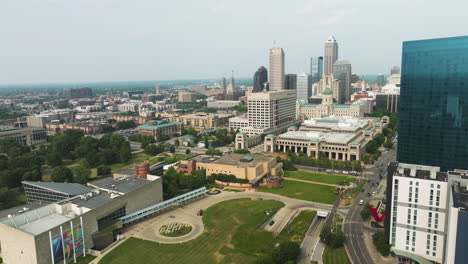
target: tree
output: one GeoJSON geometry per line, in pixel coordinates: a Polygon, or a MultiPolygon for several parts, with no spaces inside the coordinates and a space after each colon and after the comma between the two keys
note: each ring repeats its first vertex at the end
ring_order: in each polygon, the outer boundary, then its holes
{"type": "Polygon", "coordinates": [[[156,155],[160,153],[164,152],[164,146],[159,144],[149,144],[144,150],[145,153],[149,155],[156,155]]]}
{"type": "Polygon", "coordinates": [[[393,147],[393,143],[392,140],[387,138],[387,139],[384,144],[384,147],[387,149],[391,149],[393,147]]]}
{"type": "Polygon", "coordinates": [[[387,241],[388,241],[383,232],[377,232],[372,235],[372,239],[374,244],[376,248],[383,256],[387,256],[390,254],[390,250],[391,246],[387,241]]]}
{"type": "Polygon", "coordinates": [[[73,182],[74,176],[73,178],[73,173],[68,167],[60,166],[59,167],[55,167],[52,172],[51,177],[52,181],[57,182],[73,182]]]}
{"type": "Polygon", "coordinates": [[[209,136],[205,135],[204,140],[205,148],[209,149],[208,148],[209,146],[209,142],[208,137],[209,136]]]}
{"type": "Polygon", "coordinates": [[[190,149],[188,148],[187,147],[186,152],[187,155],[191,153],[190,149]]]}
{"type": "Polygon", "coordinates": [[[82,184],[86,184],[91,174],[91,171],[87,168],[81,166],[73,167],[74,181],[75,182],[82,184]]]}
{"type": "Polygon", "coordinates": [[[235,148],[234,153],[243,154],[248,154],[251,152],[247,149],[236,149],[235,148]]]}
{"type": "Polygon", "coordinates": [[[133,128],[137,125],[135,125],[135,121],[133,120],[129,120],[127,121],[121,121],[117,122],[117,127],[120,129],[128,129],[133,128]]]}
{"type": "Polygon", "coordinates": [[[177,146],[181,145],[180,144],[180,143],[179,139],[175,139],[174,141],[174,145],[177,146]]]}
{"type": "Polygon", "coordinates": [[[322,230],[320,234],[320,239],[323,243],[332,247],[335,248],[342,246],[344,244],[345,238],[344,233],[340,230],[332,230],[332,229],[331,225],[325,225],[322,230]]]}
{"type": "Polygon", "coordinates": [[[171,146],[170,144],[169,151],[174,154],[175,152],[175,148],[172,144],[171,146]]]}
{"type": "Polygon", "coordinates": [[[62,164],[62,156],[56,151],[51,151],[45,156],[45,160],[48,165],[52,167],[54,167],[58,166],[62,164]]]}
{"type": "Polygon", "coordinates": [[[209,149],[207,149],[205,153],[207,155],[212,155],[221,156],[223,154],[220,150],[213,148],[209,149]]]}
{"type": "Polygon", "coordinates": [[[110,175],[111,173],[111,168],[107,166],[99,166],[97,169],[97,175],[99,176],[103,176],[110,175]]]}
{"type": "Polygon", "coordinates": [[[289,261],[295,261],[300,253],[300,247],[298,243],[290,241],[285,241],[287,242],[282,242],[279,246],[273,250],[272,255],[273,263],[276,264],[284,264],[288,262],[289,261]]]}
{"type": "Polygon", "coordinates": [[[125,163],[126,163],[130,160],[131,156],[131,151],[130,146],[128,142],[125,143],[127,144],[122,144],[122,146],[120,148],[120,162],[125,163]]]}
{"type": "Polygon", "coordinates": [[[369,208],[369,204],[366,204],[361,210],[360,214],[362,219],[365,221],[369,220],[371,216],[371,212],[369,208]]]}

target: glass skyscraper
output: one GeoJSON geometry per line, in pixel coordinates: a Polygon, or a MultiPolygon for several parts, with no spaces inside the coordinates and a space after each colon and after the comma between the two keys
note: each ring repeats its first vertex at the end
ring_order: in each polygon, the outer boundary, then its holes
{"type": "Polygon", "coordinates": [[[312,57],[310,63],[310,72],[312,84],[317,82],[322,78],[323,72],[323,57],[321,56],[317,56],[319,57],[312,57]]]}
{"type": "Polygon", "coordinates": [[[440,166],[442,170],[463,169],[468,169],[468,36],[403,42],[400,102],[400,116],[397,158],[398,162],[436,166],[440,166]]]}

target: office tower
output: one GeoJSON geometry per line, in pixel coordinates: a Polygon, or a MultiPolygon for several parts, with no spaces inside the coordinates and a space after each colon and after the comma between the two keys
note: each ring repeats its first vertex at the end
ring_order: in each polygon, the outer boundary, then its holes
{"type": "Polygon", "coordinates": [[[346,60],[339,60],[341,61],[336,61],[334,65],[333,66],[333,73],[334,77],[340,81],[340,96],[338,99],[338,103],[344,103],[349,101],[351,96],[351,73],[352,71],[350,62],[346,60]]]}
{"type": "Polygon", "coordinates": [[[396,159],[400,162],[441,167],[442,171],[457,169],[466,169],[468,165],[468,131],[468,36],[403,42],[401,83],[400,114],[398,136],[399,140],[396,159]]]}
{"type": "Polygon", "coordinates": [[[155,92],[158,96],[159,95],[161,94],[160,85],[156,85],[155,88],[155,92]]]}
{"type": "Polygon", "coordinates": [[[82,98],[91,98],[92,96],[92,89],[88,87],[84,87],[80,88],[65,88],[63,92],[64,96],[65,99],[82,98]]]}
{"type": "Polygon", "coordinates": [[[269,78],[269,84],[270,90],[275,91],[284,90],[285,60],[285,55],[282,48],[275,47],[270,49],[269,54],[269,73],[270,71],[269,78]]]}
{"type": "Polygon", "coordinates": [[[285,90],[296,90],[297,88],[297,75],[295,74],[286,74],[285,77],[285,90]]]}
{"type": "Polygon", "coordinates": [[[333,35],[330,35],[326,42],[325,41],[324,50],[324,74],[332,74],[333,70],[333,66],[336,61],[337,61],[338,57],[338,44],[336,40],[333,35]]]}
{"type": "Polygon", "coordinates": [[[376,84],[379,86],[383,86],[385,83],[385,76],[383,74],[379,74],[377,75],[376,84]]]}
{"type": "Polygon", "coordinates": [[[229,84],[226,89],[226,94],[233,94],[234,92],[235,83],[234,79],[233,72],[232,73],[229,84]]]}
{"type": "Polygon", "coordinates": [[[220,89],[224,92],[222,93],[226,93],[226,79],[225,77],[221,77],[220,85],[220,89]]]}
{"type": "Polygon", "coordinates": [[[312,84],[316,83],[317,82],[322,78],[323,74],[323,57],[321,56],[317,56],[319,57],[311,57],[310,62],[310,74],[312,79],[311,80],[312,84]]]}
{"type": "Polygon", "coordinates": [[[314,95],[317,96],[322,96],[324,91],[328,88],[333,91],[333,98],[334,98],[336,102],[341,96],[340,85],[340,81],[336,79],[335,79],[333,74],[327,74],[323,76],[323,77],[317,84],[316,88],[317,88],[314,95]]]}
{"type": "Polygon", "coordinates": [[[395,66],[391,68],[391,75],[396,74],[400,74],[400,68],[399,66],[395,66]]]}
{"type": "Polygon", "coordinates": [[[247,93],[247,99],[248,113],[247,111],[248,124],[252,131],[259,128],[266,128],[277,127],[291,122],[295,120],[295,110],[296,92],[293,90],[284,90],[280,91],[272,91],[264,93],[247,93]]]}
{"type": "Polygon", "coordinates": [[[261,66],[255,73],[253,79],[253,88],[252,92],[260,92],[264,90],[267,82],[268,82],[268,73],[267,69],[263,66],[261,66]]]}
{"type": "Polygon", "coordinates": [[[299,73],[301,74],[297,74],[297,89],[296,87],[297,95],[297,101],[303,101],[308,102],[308,100],[311,96],[312,95],[311,82],[311,78],[309,74],[305,73],[299,73]]]}

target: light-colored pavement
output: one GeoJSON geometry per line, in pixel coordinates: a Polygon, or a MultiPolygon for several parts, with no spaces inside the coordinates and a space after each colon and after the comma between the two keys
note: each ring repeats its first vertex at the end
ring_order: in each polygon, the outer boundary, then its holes
{"type": "Polygon", "coordinates": [[[317,215],[307,231],[303,240],[301,244],[301,252],[298,259],[298,264],[309,264],[311,260],[315,260],[321,262],[322,260],[322,252],[319,252],[321,248],[317,248],[317,244],[319,243],[320,239],[320,233],[324,225],[325,221],[323,219],[319,219],[317,215]]]}
{"type": "Polygon", "coordinates": [[[331,184],[319,182],[312,181],[299,179],[287,177],[285,177],[282,179],[289,181],[296,181],[300,182],[316,184],[330,186],[334,187],[338,187],[339,186],[335,184],[331,184]]]}

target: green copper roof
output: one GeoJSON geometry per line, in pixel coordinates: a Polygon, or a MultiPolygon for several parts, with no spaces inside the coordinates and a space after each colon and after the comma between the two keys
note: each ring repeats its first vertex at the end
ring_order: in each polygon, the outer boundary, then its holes
{"type": "Polygon", "coordinates": [[[351,145],[360,145],[360,143],[355,141],[354,141],[349,144],[351,145]]]}
{"type": "Polygon", "coordinates": [[[294,126],[289,126],[289,128],[295,128],[296,129],[298,127],[294,126]]]}
{"type": "Polygon", "coordinates": [[[348,109],[352,106],[351,105],[337,104],[333,104],[331,107],[339,109],[348,109]]]}
{"type": "Polygon", "coordinates": [[[381,125],[383,123],[379,122],[375,122],[375,125],[381,125]]]}
{"type": "Polygon", "coordinates": [[[266,137],[275,137],[275,135],[273,134],[270,134],[266,135],[266,137]]]}
{"type": "Polygon", "coordinates": [[[314,142],[319,142],[319,139],[315,138],[313,138],[309,141],[314,142]]]}
{"type": "Polygon", "coordinates": [[[326,88],[323,92],[324,95],[333,95],[333,91],[329,88],[326,88]]]}
{"type": "Polygon", "coordinates": [[[183,124],[180,122],[175,122],[177,121],[171,122],[163,122],[160,120],[151,120],[144,124],[137,127],[137,129],[148,129],[152,130],[165,127],[183,124]],[[150,121],[154,123],[154,125],[149,125],[150,121]]]}
{"type": "Polygon", "coordinates": [[[247,133],[243,132],[239,132],[238,135],[245,135],[247,133]]]}
{"type": "Polygon", "coordinates": [[[373,131],[371,130],[365,130],[365,133],[373,133],[373,131]]]}
{"type": "Polygon", "coordinates": [[[301,104],[301,107],[310,108],[314,108],[318,106],[318,104],[301,104]]]}

